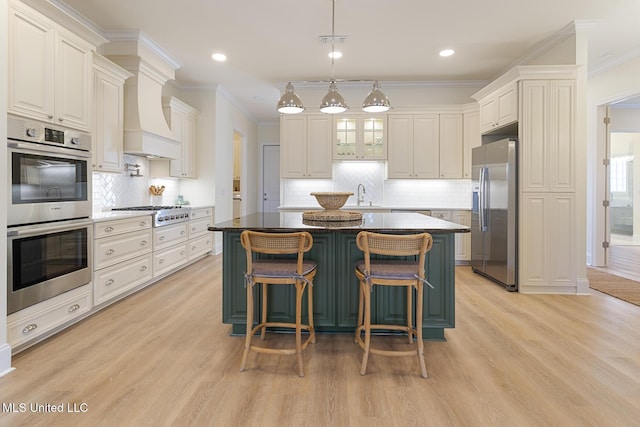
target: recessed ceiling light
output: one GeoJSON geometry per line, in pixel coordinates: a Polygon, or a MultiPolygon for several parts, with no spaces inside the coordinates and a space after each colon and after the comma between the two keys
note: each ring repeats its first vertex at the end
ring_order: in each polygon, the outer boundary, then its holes
{"type": "Polygon", "coordinates": [[[439,54],[440,56],[445,57],[451,56],[456,52],[452,49],[445,49],[439,52],[439,54]]]}
{"type": "Polygon", "coordinates": [[[225,54],[221,53],[214,53],[212,56],[212,58],[216,61],[221,62],[226,61],[227,58],[225,54]]]}
{"type": "Polygon", "coordinates": [[[337,59],[342,57],[343,56],[342,52],[338,51],[333,51],[328,54],[329,57],[332,58],[337,59]]]}

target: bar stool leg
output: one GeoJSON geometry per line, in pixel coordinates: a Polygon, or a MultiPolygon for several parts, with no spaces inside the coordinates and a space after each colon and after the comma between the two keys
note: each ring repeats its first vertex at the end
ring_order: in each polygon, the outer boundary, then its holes
{"type": "Polygon", "coordinates": [[[365,376],[367,366],[370,349],[371,339],[371,327],[370,329],[371,321],[371,285],[367,281],[363,281],[364,311],[364,324],[365,338],[364,342],[365,346],[364,351],[361,367],[360,374],[365,376]]]}
{"type": "Polygon", "coordinates": [[[424,285],[421,283],[417,283],[416,300],[416,323],[417,343],[418,349],[417,351],[421,369],[421,373],[423,378],[428,378],[427,373],[424,355],[424,344],[422,334],[423,305],[423,301],[424,285]]]}
{"type": "MultiPolygon", "coordinates": [[[[262,308],[261,323],[264,325],[267,321],[267,308],[268,304],[267,302],[268,290],[268,286],[266,283],[262,283],[262,308]]],[[[261,334],[260,336],[261,340],[265,340],[266,330],[266,326],[261,328],[261,334]]]]}
{"type": "Polygon", "coordinates": [[[249,283],[246,285],[247,291],[247,309],[246,328],[245,345],[241,361],[240,371],[244,371],[245,369],[248,355],[251,344],[253,324],[253,294],[252,290],[253,286],[253,283],[249,283]]]}
{"type": "Polygon", "coordinates": [[[298,279],[295,284],[296,292],[296,327],[295,331],[296,347],[296,352],[300,377],[304,377],[302,354],[301,345],[302,347],[301,326],[301,313],[303,289],[303,284],[298,279]]]}
{"type": "Polygon", "coordinates": [[[311,343],[315,344],[316,342],[315,329],[313,317],[313,283],[310,281],[308,285],[306,286],[308,298],[308,322],[310,327],[311,343]]]}
{"type": "Polygon", "coordinates": [[[363,313],[364,295],[363,282],[361,279],[359,282],[359,295],[358,300],[359,302],[357,320],[354,342],[356,343],[358,342],[357,337],[362,333],[360,328],[364,325],[363,313]]]}
{"type": "Polygon", "coordinates": [[[410,345],[413,341],[413,332],[412,319],[413,315],[412,310],[412,299],[413,291],[412,293],[413,287],[411,286],[406,286],[407,296],[407,325],[408,341],[410,345]]]}

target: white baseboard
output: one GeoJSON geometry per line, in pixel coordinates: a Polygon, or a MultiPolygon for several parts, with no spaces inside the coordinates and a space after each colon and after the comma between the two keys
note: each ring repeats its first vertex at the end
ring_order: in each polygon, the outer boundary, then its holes
{"type": "Polygon", "coordinates": [[[16,369],[11,367],[11,347],[9,344],[5,344],[0,347],[0,377],[1,377],[16,369]]]}

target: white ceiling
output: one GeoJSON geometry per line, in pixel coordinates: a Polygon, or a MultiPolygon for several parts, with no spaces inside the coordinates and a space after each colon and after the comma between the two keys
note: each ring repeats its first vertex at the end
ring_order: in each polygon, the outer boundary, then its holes
{"type": "MultiPolygon", "coordinates": [[[[335,78],[349,80],[381,80],[384,90],[384,82],[451,80],[490,80],[512,66],[524,53],[553,36],[575,20],[592,22],[596,25],[589,32],[589,66],[590,70],[640,54],[640,0],[446,0],[336,0],[335,34],[349,36],[344,44],[337,46],[345,56],[335,61],[335,78]],[[440,58],[437,53],[446,46],[457,50],[452,58],[440,58]]],[[[176,82],[183,87],[222,85],[256,120],[271,120],[278,117],[274,107],[287,80],[296,82],[328,80],[332,66],[328,54],[332,45],[320,43],[319,36],[331,34],[331,0],[63,0],[66,4],[90,20],[101,30],[141,30],[183,66],[176,73],[176,82]],[[216,63],[210,58],[214,51],[223,51],[229,57],[225,63],[216,63]]]]}

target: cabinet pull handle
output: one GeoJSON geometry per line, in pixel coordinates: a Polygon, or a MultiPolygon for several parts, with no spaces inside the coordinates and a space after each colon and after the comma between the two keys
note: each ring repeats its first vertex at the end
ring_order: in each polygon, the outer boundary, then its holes
{"type": "Polygon", "coordinates": [[[164,258],[159,260],[159,264],[164,264],[165,260],[164,258]]]}
{"type": "Polygon", "coordinates": [[[37,329],[38,327],[38,325],[34,323],[28,325],[23,329],[22,333],[24,334],[27,334],[37,329]]]}
{"type": "Polygon", "coordinates": [[[187,232],[184,230],[183,230],[179,233],[182,235],[183,235],[187,232]]]}
{"type": "Polygon", "coordinates": [[[191,250],[192,248],[192,251],[195,251],[197,248],[197,246],[193,245],[195,246],[192,246],[191,250]]]}
{"type": "Polygon", "coordinates": [[[104,231],[107,232],[111,232],[115,229],[112,228],[114,227],[109,226],[105,227],[104,231]]]}
{"type": "Polygon", "coordinates": [[[76,311],[81,308],[79,304],[73,304],[73,305],[69,307],[68,312],[71,313],[76,311]]]}
{"type": "Polygon", "coordinates": [[[65,120],[61,117],[57,120],[59,120],[59,122],[63,122],[65,120]]]}
{"type": "Polygon", "coordinates": [[[140,267],[140,271],[145,271],[147,270],[147,266],[145,265],[144,265],[140,267]]]}
{"type": "Polygon", "coordinates": [[[160,241],[164,241],[166,238],[166,236],[160,236],[159,239],[160,241]]]}
{"type": "Polygon", "coordinates": [[[106,281],[105,284],[107,286],[112,285],[115,281],[112,279],[110,279],[106,281]]]}
{"type": "Polygon", "coordinates": [[[115,253],[115,250],[111,249],[110,249],[106,251],[105,254],[106,255],[111,255],[115,253]]]}
{"type": "Polygon", "coordinates": [[[181,251],[180,254],[182,256],[186,255],[185,254],[185,251],[181,251]]]}
{"type": "Polygon", "coordinates": [[[147,224],[147,222],[145,221],[141,221],[139,225],[142,226],[146,226],[147,224]]]}
{"type": "Polygon", "coordinates": [[[48,119],[53,119],[53,115],[47,115],[48,119]]]}
{"type": "Polygon", "coordinates": [[[140,245],[143,246],[147,245],[149,243],[145,240],[144,240],[140,242],[140,245]]]}

